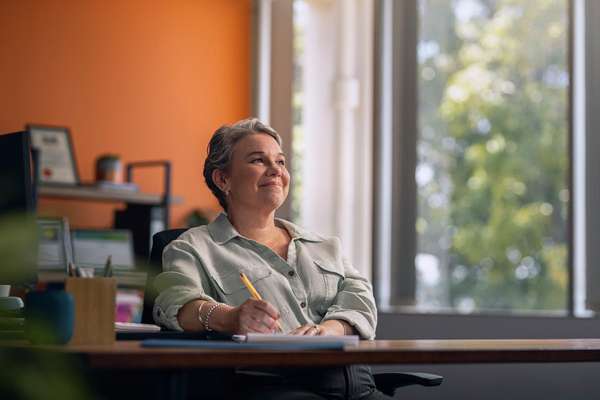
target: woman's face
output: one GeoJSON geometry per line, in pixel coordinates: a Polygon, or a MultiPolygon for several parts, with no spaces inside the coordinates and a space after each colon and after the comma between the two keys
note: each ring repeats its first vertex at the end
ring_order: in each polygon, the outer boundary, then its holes
{"type": "Polygon", "coordinates": [[[229,170],[223,174],[225,189],[229,190],[228,203],[229,209],[238,207],[249,208],[275,210],[280,207],[287,197],[289,189],[289,183],[290,177],[286,167],[286,160],[281,148],[274,138],[266,134],[258,133],[246,136],[235,145],[229,170]]]}

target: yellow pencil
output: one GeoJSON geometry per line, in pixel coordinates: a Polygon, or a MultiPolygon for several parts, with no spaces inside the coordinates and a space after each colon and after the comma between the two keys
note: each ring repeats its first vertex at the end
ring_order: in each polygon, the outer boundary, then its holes
{"type": "MultiPolygon", "coordinates": [[[[240,273],[240,277],[242,281],[242,282],[246,287],[250,293],[250,294],[254,299],[258,300],[262,300],[262,298],[258,292],[244,273],[240,273]]],[[[282,332],[282,329],[279,323],[279,321],[276,321],[276,326],[278,330],[282,332]]]]}

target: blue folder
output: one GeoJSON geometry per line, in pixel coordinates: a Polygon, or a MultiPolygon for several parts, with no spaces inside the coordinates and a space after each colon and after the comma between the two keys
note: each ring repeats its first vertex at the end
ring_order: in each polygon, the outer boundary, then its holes
{"type": "Polygon", "coordinates": [[[204,340],[157,339],[148,339],[141,342],[141,347],[152,348],[187,348],[206,349],[229,350],[278,350],[282,351],[313,350],[344,350],[344,342],[319,343],[241,343],[230,341],[204,340]]]}

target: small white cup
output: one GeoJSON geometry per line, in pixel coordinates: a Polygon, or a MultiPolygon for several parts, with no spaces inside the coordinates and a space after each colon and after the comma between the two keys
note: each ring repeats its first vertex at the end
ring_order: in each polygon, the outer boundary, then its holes
{"type": "Polygon", "coordinates": [[[10,293],[10,285],[0,285],[0,297],[8,297],[10,293]]]}

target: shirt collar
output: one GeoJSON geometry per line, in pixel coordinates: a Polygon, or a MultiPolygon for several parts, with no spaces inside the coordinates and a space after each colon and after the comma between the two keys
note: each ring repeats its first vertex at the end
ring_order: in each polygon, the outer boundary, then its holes
{"type": "Polygon", "coordinates": [[[215,220],[208,225],[208,230],[212,237],[214,241],[219,244],[223,244],[236,237],[241,236],[233,226],[225,213],[220,213],[215,220]]]}
{"type": "MultiPolygon", "coordinates": [[[[229,220],[225,213],[220,213],[216,219],[208,225],[208,230],[215,242],[219,244],[223,244],[238,236],[242,237],[229,220]]],[[[290,222],[276,217],[276,224],[285,228],[288,232],[293,240],[302,240],[316,242],[320,242],[324,240],[324,238],[290,222]]]]}
{"type": "Polygon", "coordinates": [[[278,218],[275,218],[276,224],[284,227],[288,232],[293,240],[299,239],[300,240],[315,242],[320,242],[326,240],[320,236],[286,220],[278,218]]]}

